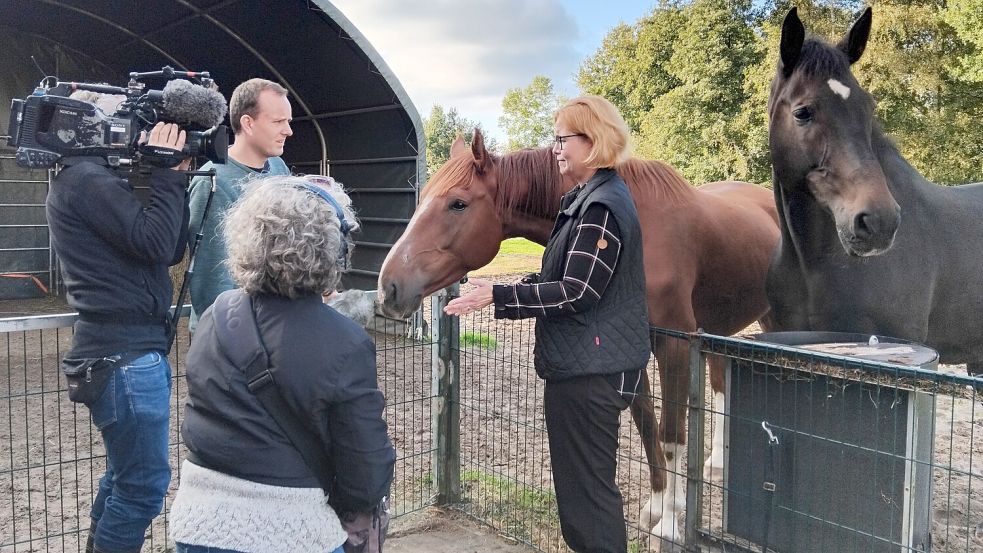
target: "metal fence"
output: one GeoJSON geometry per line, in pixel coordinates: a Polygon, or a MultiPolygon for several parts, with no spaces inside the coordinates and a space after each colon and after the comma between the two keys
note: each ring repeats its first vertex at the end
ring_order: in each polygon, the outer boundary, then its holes
{"type": "MultiPolygon", "coordinates": [[[[91,502],[105,467],[105,455],[100,434],[92,427],[87,409],[69,401],[58,365],[62,355],[71,348],[74,314],[0,319],[0,553],[39,551],[83,551],[87,534],[91,502]]],[[[432,370],[435,348],[425,327],[377,319],[372,328],[376,341],[379,384],[388,399],[386,418],[398,455],[393,497],[397,517],[435,503],[436,489],[432,469],[436,452],[433,423],[437,404],[432,370]]],[[[144,551],[162,552],[174,550],[166,535],[167,513],[180,479],[180,465],[186,453],[181,441],[180,428],[186,394],[184,355],[188,346],[188,333],[183,327],[170,357],[173,374],[170,456],[173,477],[163,513],[150,527],[144,551]]]]}
{"type": "MultiPolygon", "coordinates": [[[[935,371],[815,353],[748,340],[659,330],[669,347],[686,348],[691,363],[686,454],[674,469],[683,482],[675,499],[688,507],[679,522],[687,550],[720,551],[822,551],[983,551],[983,380],[960,375],[961,366],[935,371]],[[724,402],[714,402],[702,364],[709,354],[726,357],[729,391],[724,402]],[[713,434],[723,449],[717,457],[709,454],[713,434]],[[779,444],[773,445],[762,421],[779,444]],[[704,458],[712,470],[704,477],[704,458]]],[[[387,419],[398,456],[393,499],[397,517],[436,503],[448,505],[539,551],[566,551],[559,531],[542,407],[542,385],[532,366],[532,321],[495,321],[487,310],[461,319],[440,316],[447,291],[429,300],[422,313],[429,324],[409,327],[380,320],[375,329],[380,386],[388,399],[387,419]]],[[[57,361],[70,346],[72,315],[0,320],[0,421],[0,552],[82,550],[89,504],[105,463],[100,438],[91,428],[87,412],[67,400],[57,361]]],[[[623,494],[631,551],[657,551],[662,544],[637,523],[639,510],[649,498],[649,467],[627,410],[622,419],[618,482],[623,494]]],[[[182,332],[171,359],[174,375],[171,456],[175,476],[164,514],[150,529],[147,551],[167,551],[166,508],[179,480],[178,470],[183,454],[179,433],[185,390],[182,357],[187,348],[187,333],[182,332]]],[[[655,362],[650,367],[655,405],[662,405],[655,362]]]]}
{"type": "MultiPolygon", "coordinates": [[[[687,442],[680,463],[671,468],[683,483],[668,500],[687,505],[679,521],[681,539],[674,545],[663,543],[638,524],[638,512],[649,499],[649,467],[628,411],[622,417],[618,475],[629,531],[629,551],[759,551],[804,552],[900,551],[983,552],[983,380],[966,377],[963,367],[943,367],[938,371],[818,353],[751,340],[657,330],[669,347],[686,348],[690,361],[687,442]],[[715,401],[703,368],[708,355],[724,356],[729,393],[715,401]],[[722,452],[710,457],[714,433],[722,452]]],[[[530,321],[494,321],[487,312],[463,317],[460,331],[461,511],[540,551],[567,551],[559,532],[542,408],[542,385],[532,368],[533,331],[530,321]]],[[[663,403],[654,359],[649,368],[656,408],[663,403]]]]}

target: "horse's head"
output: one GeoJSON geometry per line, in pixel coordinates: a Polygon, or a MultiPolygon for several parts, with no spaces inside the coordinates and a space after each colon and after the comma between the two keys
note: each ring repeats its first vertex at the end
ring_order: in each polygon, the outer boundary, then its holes
{"type": "Polygon", "coordinates": [[[850,71],[850,65],[858,60],[866,47],[871,25],[871,9],[867,9],[846,35],[835,47],[815,38],[806,38],[803,26],[794,7],[785,18],[782,29],[778,72],[772,84],[769,105],[770,124],[769,139],[776,186],[781,186],[787,197],[799,194],[808,194],[833,216],[840,243],[848,254],[859,256],[879,255],[891,248],[900,220],[900,208],[889,190],[885,176],[872,144],[874,100],[859,84],[850,71]]]}
{"type": "Polygon", "coordinates": [[[496,208],[497,181],[494,159],[485,148],[481,133],[476,129],[470,150],[459,136],[452,145],[450,158],[432,177],[423,190],[420,203],[404,233],[390,251],[382,267],[379,280],[379,302],[385,314],[405,318],[419,307],[423,298],[463,277],[468,271],[482,267],[494,258],[504,237],[502,223],[496,208]]]}

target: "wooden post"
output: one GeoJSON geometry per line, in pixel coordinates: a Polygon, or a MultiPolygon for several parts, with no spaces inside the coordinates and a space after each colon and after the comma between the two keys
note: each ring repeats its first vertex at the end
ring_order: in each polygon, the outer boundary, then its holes
{"type": "Polygon", "coordinates": [[[459,378],[460,326],[458,317],[444,314],[443,309],[449,301],[459,296],[459,285],[455,284],[435,294],[432,305],[431,326],[437,347],[433,349],[432,378],[432,389],[435,407],[432,422],[436,444],[433,456],[433,464],[437,490],[436,504],[441,505],[459,502],[461,495],[460,464],[460,392],[459,378]]]}

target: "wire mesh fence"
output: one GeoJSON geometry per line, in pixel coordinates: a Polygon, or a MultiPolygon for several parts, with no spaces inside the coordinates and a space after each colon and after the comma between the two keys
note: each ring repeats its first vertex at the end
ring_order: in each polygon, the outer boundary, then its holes
{"type": "MultiPolygon", "coordinates": [[[[639,513],[652,497],[651,465],[628,410],[622,415],[617,482],[622,492],[629,535],[629,551],[689,550],[806,552],[813,551],[983,551],[983,380],[966,377],[962,366],[913,365],[894,347],[893,364],[768,345],[757,341],[688,334],[659,329],[653,335],[660,348],[676,348],[671,357],[691,359],[689,368],[675,377],[691,384],[680,408],[690,416],[687,432],[665,448],[675,456],[667,462],[667,487],[655,513],[676,511],[674,531],[660,533],[639,524],[639,513]],[[707,379],[706,358],[716,358],[721,373],[707,379]]],[[[540,551],[567,551],[559,531],[542,406],[542,383],[533,372],[533,323],[529,321],[495,321],[487,311],[461,318],[461,511],[540,551]]],[[[652,383],[649,396],[662,416],[669,400],[662,392],[656,360],[648,368],[652,383]]]]}
{"type": "MultiPolygon", "coordinates": [[[[83,551],[89,524],[89,509],[105,465],[105,453],[100,435],[91,424],[87,408],[69,402],[59,367],[60,358],[70,349],[75,314],[8,318],[0,320],[0,527],[0,553],[17,553],[33,551],[83,551]]],[[[432,470],[435,447],[431,421],[434,415],[433,345],[425,325],[410,325],[377,317],[368,327],[376,340],[379,385],[387,399],[386,419],[398,453],[392,503],[396,517],[420,509],[435,502],[435,485],[432,470]]],[[[144,551],[161,552],[174,550],[166,535],[167,513],[180,480],[179,468],[187,452],[181,442],[180,430],[186,393],[184,355],[190,342],[184,319],[170,358],[172,370],[172,394],[170,432],[170,461],[173,476],[163,512],[148,530],[144,551]]]]}
{"type": "MultiPolygon", "coordinates": [[[[961,367],[883,363],[743,340],[656,330],[659,345],[692,364],[681,377],[690,387],[680,406],[690,416],[686,434],[667,450],[675,454],[666,469],[669,486],[653,512],[676,510],[673,539],[683,547],[714,551],[983,551],[983,380],[966,377],[961,367]],[[711,387],[702,363],[717,355],[723,384],[711,387]]],[[[377,318],[370,327],[376,339],[379,383],[387,398],[386,417],[398,456],[392,502],[398,517],[438,502],[447,503],[537,551],[566,552],[559,528],[542,407],[543,384],[533,369],[533,321],[495,321],[488,310],[460,319],[439,316],[446,296],[426,303],[414,325],[377,318]]],[[[73,316],[10,318],[0,324],[0,445],[0,552],[83,550],[89,508],[105,460],[99,433],[92,431],[87,410],[68,401],[57,362],[70,345],[73,316]]],[[[651,464],[627,409],[621,419],[617,482],[622,491],[631,552],[670,550],[649,525],[639,525],[639,513],[652,497],[651,464]]],[[[146,551],[167,551],[166,510],[179,480],[178,468],[184,455],[179,432],[185,395],[183,356],[189,342],[183,330],[171,358],[174,375],[170,448],[174,476],[164,512],[148,532],[146,551]]],[[[667,412],[656,360],[648,367],[652,388],[647,394],[661,416],[667,412]]]]}

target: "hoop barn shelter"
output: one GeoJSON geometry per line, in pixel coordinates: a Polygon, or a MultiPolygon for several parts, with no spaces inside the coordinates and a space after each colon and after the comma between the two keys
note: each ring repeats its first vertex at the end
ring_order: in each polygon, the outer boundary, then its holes
{"type": "MultiPolygon", "coordinates": [[[[362,225],[352,269],[343,284],[345,288],[375,289],[379,269],[390,247],[402,233],[416,205],[417,190],[425,178],[425,142],[420,117],[396,77],[366,39],[338,9],[325,0],[142,0],[136,3],[107,0],[0,0],[0,119],[0,134],[7,134],[10,99],[27,97],[46,73],[64,81],[104,82],[125,87],[129,72],[158,70],[166,65],[182,70],[209,71],[227,99],[236,85],[252,77],[264,77],[286,86],[293,109],[293,135],[287,142],[283,157],[294,172],[330,174],[350,190],[362,225]]],[[[58,291],[57,263],[50,251],[44,207],[50,174],[43,170],[26,171],[13,164],[13,150],[0,140],[0,299],[43,295],[43,288],[58,291]]],[[[147,79],[148,88],[160,89],[166,83],[161,79],[147,79]]]]}

